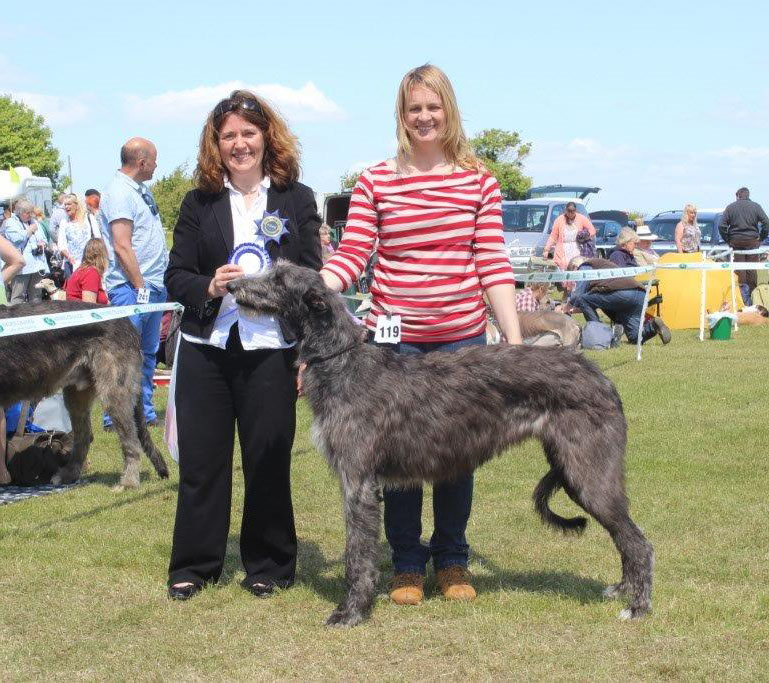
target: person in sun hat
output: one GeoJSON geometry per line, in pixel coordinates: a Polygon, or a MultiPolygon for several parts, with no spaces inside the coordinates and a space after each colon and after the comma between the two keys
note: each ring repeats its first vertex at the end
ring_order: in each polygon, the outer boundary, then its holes
{"type": "Polygon", "coordinates": [[[638,242],[636,247],[633,251],[633,255],[638,266],[655,265],[659,259],[659,254],[653,250],[653,243],[659,239],[659,235],[653,234],[647,224],[637,225],[636,231],[638,242]]]}

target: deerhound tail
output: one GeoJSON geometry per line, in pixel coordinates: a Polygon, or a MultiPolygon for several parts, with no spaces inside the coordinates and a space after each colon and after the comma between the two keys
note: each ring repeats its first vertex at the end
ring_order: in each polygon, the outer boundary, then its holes
{"type": "Polygon", "coordinates": [[[553,512],[549,507],[549,500],[558,489],[563,487],[564,482],[560,473],[554,469],[550,469],[536,486],[533,495],[535,509],[540,516],[543,522],[565,533],[581,534],[586,529],[587,519],[583,517],[565,518],[553,512]]]}
{"type": "Polygon", "coordinates": [[[134,416],[138,437],[143,450],[153,465],[157,473],[161,478],[165,479],[169,477],[169,472],[166,464],[151,438],[146,423],[142,397],[140,393],[134,406],[134,416]]]}

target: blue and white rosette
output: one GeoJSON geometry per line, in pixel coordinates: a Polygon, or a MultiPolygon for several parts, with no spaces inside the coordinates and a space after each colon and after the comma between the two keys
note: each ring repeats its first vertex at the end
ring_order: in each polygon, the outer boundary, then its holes
{"type": "Polygon", "coordinates": [[[233,251],[229,259],[229,263],[241,266],[245,275],[250,276],[257,275],[265,272],[271,267],[271,260],[265,247],[255,242],[245,242],[237,246],[233,251]]]}
{"type": "Polygon", "coordinates": [[[273,241],[278,244],[283,236],[289,234],[287,229],[288,219],[282,218],[277,210],[274,212],[265,212],[262,218],[256,220],[256,228],[258,233],[261,233],[266,243],[273,241]]]}

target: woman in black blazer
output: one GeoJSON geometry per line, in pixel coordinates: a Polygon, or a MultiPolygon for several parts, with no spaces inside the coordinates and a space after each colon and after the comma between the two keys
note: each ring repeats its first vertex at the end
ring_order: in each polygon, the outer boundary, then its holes
{"type": "Polygon", "coordinates": [[[246,576],[241,585],[260,598],[293,583],[296,563],[296,538],[290,492],[290,458],[295,428],[296,388],[292,331],[273,317],[242,314],[226,289],[228,281],[269,268],[279,257],[318,270],[322,264],[318,231],[321,223],[311,189],[297,182],[299,163],[297,143],[284,122],[265,102],[249,91],[235,91],[210,112],[202,133],[195,177],[197,188],[188,193],[182,204],[165,279],[170,298],[184,304],[175,396],[178,434],[180,480],[169,577],[169,598],[183,600],[194,596],[205,584],[219,580],[224,563],[230,519],[234,430],[237,425],[245,484],[240,550],[246,576]]]}

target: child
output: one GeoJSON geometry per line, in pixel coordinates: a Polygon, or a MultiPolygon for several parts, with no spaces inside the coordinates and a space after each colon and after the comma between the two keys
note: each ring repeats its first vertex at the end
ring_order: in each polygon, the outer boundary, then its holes
{"type": "Polygon", "coordinates": [[[68,300],[80,300],[91,303],[109,304],[105,290],[102,285],[102,278],[109,262],[108,252],[101,238],[91,238],[85,245],[81,264],[67,281],[65,287],[68,300]]]}

